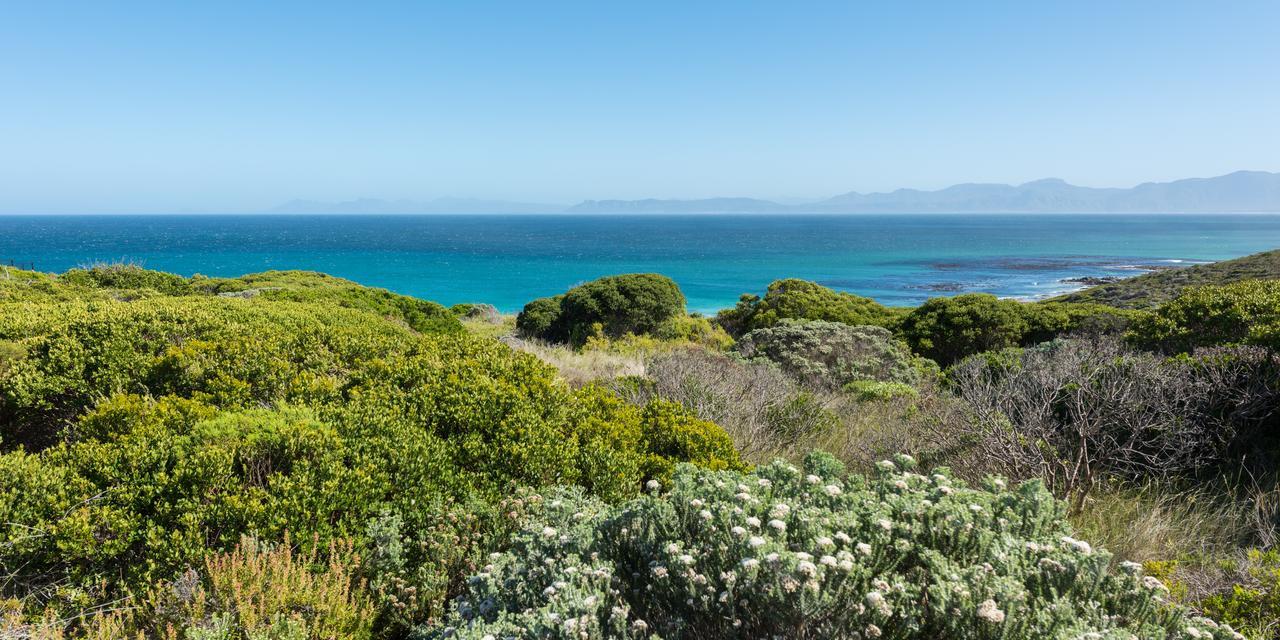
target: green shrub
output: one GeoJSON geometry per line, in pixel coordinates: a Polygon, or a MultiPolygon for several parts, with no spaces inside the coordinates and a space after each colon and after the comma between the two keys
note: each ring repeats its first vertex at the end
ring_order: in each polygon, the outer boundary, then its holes
{"type": "Polygon", "coordinates": [[[1011,300],[1002,300],[991,294],[963,294],[955,297],[930,299],[907,315],[901,323],[900,332],[914,351],[937,362],[945,367],[968,355],[1016,346],[1022,343],[1030,328],[1021,303],[1011,300]]]}
{"type": "Polygon", "coordinates": [[[1246,344],[1263,346],[1280,351],[1280,281],[1251,280],[1222,286],[1205,286],[1186,289],[1174,299],[1161,305],[1151,315],[1136,323],[1128,334],[1132,342],[1142,347],[1172,353],[1190,352],[1197,347],[1246,344]]]}
{"type": "Polygon", "coordinates": [[[1259,638],[1274,638],[1280,624],[1280,551],[1254,549],[1249,551],[1240,568],[1245,575],[1226,591],[1211,595],[1195,604],[1206,613],[1230,624],[1249,636],[1259,638]]]}
{"type": "Polygon", "coordinates": [[[895,339],[887,329],[875,326],[857,326],[825,321],[786,321],[772,327],[754,330],[742,337],[736,346],[737,351],[749,359],[763,359],[777,364],[787,373],[801,380],[832,389],[837,389],[856,381],[874,381],[912,384],[920,381],[922,367],[904,343],[895,339]]]}
{"type": "Polygon", "coordinates": [[[698,314],[686,315],[681,314],[671,318],[656,327],[652,332],[653,337],[662,341],[700,345],[716,351],[725,351],[733,345],[733,338],[726,333],[724,329],[707,318],[698,314]]]}
{"type": "Polygon", "coordinates": [[[1119,309],[1099,304],[1052,302],[1041,302],[1022,305],[1028,324],[1027,331],[1021,339],[1021,344],[1028,345],[1043,343],[1068,334],[1107,335],[1119,335],[1124,333],[1132,323],[1146,316],[1144,312],[1127,309],[1119,309]]]}
{"type": "Polygon", "coordinates": [[[39,272],[22,270],[0,264],[0,303],[19,302],[46,302],[61,299],[67,299],[85,293],[77,289],[73,291],[70,287],[59,287],[53,275],[39,272]]]}
{"type": "Polygon", "coordinates": [[[7,448],[19,445],[42,449],[66,435],[66,429],[98,400],[117,393],[176,394],[227,407],[259,406],[280,400],[307,400],[322,396],[333,397],[349,372],[363,363],[403,349],[413,341],[410,331],[365,312],[275,301],[188,297],[144,299],[132,302],[100,301],[20,305],[0,314],[0,340],[21,341],[25,355],[0,366],[0,434],[7,448]]]}
{"type": "Polygon", "coordinates": [[[454,314],[444,307],[434,302],[393,293],[384,289],[362,286],[351,281],[321,273],[301,271],[268,271],[229,279],[194,279],[194,286],[200,290],[226,297],[259,297],[269,300],[286,300],[374,312],[384,317],[404,322],[410,329],[425,333],[441,333],[462,332],[462,326],[454,314]]]}
{"type": "Polygon", "coordinates": [[[620,338],[629,334],[639,335],[652,333],[673,318],[684,314],[685,298],[674,281],[657,274],[628,274],[601,278],[575,287],[560,296],[535,300],[527,305],[517,318],[517,328],[523,335],[553,342],[581,345],[592,335],[599,334],[609,338],[620,338]]]}
{"type": "Polygon", "coordinates": [[[561,303],[563,295],[559,296],[536,299],[526,304],[517,316],[516,323],[517,332],[528,337],[538,337],[549,340],[560,341],[567,340],[567,336],[559,336],[554,328],[561,314],[561,303]]]}
{"type": "Polygon", "coordinates": [[[985,490],[967,488],[941,470],[928,477],[913,472],[910,458],[884,463],[877,479],[848,476],[830,455],[809,456],[803,471],[779,462],[750,474],[679,468],[668,493],[651,495],[611,508],[574,490],[557,491],[543,501],[508,552],[498,554],[471,579],[446,622],[420,630],[421,638],[766,638],[770,637],[873,638],[1238,638],[1233,630],[1166,603],[1167,593],[1158,579],[1141,577],[1135,564],[1113,572],[1110,554],[1071,537],[1061,505],[1034,481],[1008,491],[999,480],[989,480],[985,490]]]}
{"type": "Polygon", "coordinates": [[[884,306],[871,299],[843,292],[838,292],[813,282],[797,279],[783,279],[770,284],[764,297],[748,294],[743,295],[735,308],[720,312],[716,320],[733,336],[740,336],[756,329],[771,327],[785,320],[819,320],[854,325],[871,325],[893,328],[906,311],[884,306]]]}
{"type": "Polygon", "coordinates": [[[18,598],[27,614],[66,617],[122,597],[140,597],[148,586],[233,545],[245,534],[278,541],[288,532],[321,544],[348,539],[364,547],[376,519],[397,518],[412,550],[391,576],[371,576],[382,594],[419,598],[411,608],[379,607],[379,625],[401,628],[440,613],[442,603],[480,552],[502,541],[501,518],[488,512],[521,485],[577,484],[610,501],[635,496],[649,474],[666,475],[674,463],[693,460],[719,469],[742,465],[723,430],[673,406],[636,407],[597,387],[571,391],[549,365],[490,339],[451,334],[420,335],[379,313],[258,297],[235,299],[194,295],[118,301],[16,303],[0,316],[0,344],[12,345],[0,366],[0,423],[8,453],[0,454],[0,566],[12,568],[0,585],[0,598],[18,598]]]}
{"type": "Polygon", "coordinates": [[[688,461],[705,468],[716,470],[744,468],[729,436],[714,423],[696,418],[679,404],[661,400],[654,400],[644,407],[641,418],[641,431],[645,449],[648,453],[645,469],[647,478],[667,479],[673,468],[682,461],[688,461]]]}

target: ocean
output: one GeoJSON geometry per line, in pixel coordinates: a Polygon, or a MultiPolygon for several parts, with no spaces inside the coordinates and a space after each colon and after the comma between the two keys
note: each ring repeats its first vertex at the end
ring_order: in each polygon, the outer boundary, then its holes
{"type": "Polygon", "coordinates": [[[315,270],[443,303],[488,302],[505,312],[518,311],[525,302],[603,275],[654,271],[675,279],[688,297],[690,310],[709,312],[733,305],[742,293],[762,293],[772,280],[799,277],[896,305],[914,305],[930,297],[973,291],[1033,300],[1080,287],[1063,280],[1087,276],[1128,276],[1144,270],[1231,258],[1280,247],[1280,214],[1106,215],[987,214],[789,215],[401,215],[389,216],[171,215],[0,216],[0,262],[53,272],[104,261],[130,260],[145,267],[187,275],[231,276],[271,269],[315,270]]]}

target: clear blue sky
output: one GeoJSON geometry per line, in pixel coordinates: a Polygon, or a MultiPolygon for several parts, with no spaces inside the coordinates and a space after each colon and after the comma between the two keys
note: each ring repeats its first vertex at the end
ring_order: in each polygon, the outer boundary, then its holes
{"type": "Polygon", "coordinates": [[[0,212],[263,210],[290,199],[479,197],[567,203],[589,198],[745,196],[810,197],[902,187],[935,188],[962,181],[1017,182],[1051,176],[1090,186],[1126,186],[1143,181],[1214,175],[1238,169],[1280,170],[1280,3],[1275,0],[1109,2],[705,2],[672,2],[239,3],[7,2],[0,14],[0,212]]]}

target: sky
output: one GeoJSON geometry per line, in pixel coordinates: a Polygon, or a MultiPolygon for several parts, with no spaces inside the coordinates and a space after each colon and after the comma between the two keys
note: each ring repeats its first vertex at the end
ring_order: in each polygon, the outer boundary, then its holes
{"type": "Polygon", "coordinates": [[[0,2],[0,213],[243,212],[267,210],[288,200],[479,198],[558,203],[603,199],[715,197],[821,198],[845,192],[940,187],[962,182],[1019,183],[1049,176],[1088,186],[1117,186],[1251,170],[1280,171],[1280,3],[1274,0],[1051,2],[711,2],[317,2],[0,2]]]}

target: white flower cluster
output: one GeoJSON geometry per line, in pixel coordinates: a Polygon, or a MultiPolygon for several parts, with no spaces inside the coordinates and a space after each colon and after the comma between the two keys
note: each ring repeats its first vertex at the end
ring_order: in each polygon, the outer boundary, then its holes
{"type": "Polygon", "coordinates": [[[941,472],[928,476],[913,472],[916,462],[905,455],[881,462],[874,480],[847,475],[832,457],[815,453],[802,470],[779,462],[747,474],[680,467],[662,494],[657,489],[630,504],[609,507],[566,488],[528,523],[526,531],[473,580],[442,626],[422,630],[427,638],[676,638],[733,637],[945,638],[1237,638],[1235,631],[1172,606],[1161,583],[1128,564],[1113,571],[1108,553],[1070,535],[1059,505],[1038,483],[1009,488],[996,478],[975,490],[941,472]]]}

